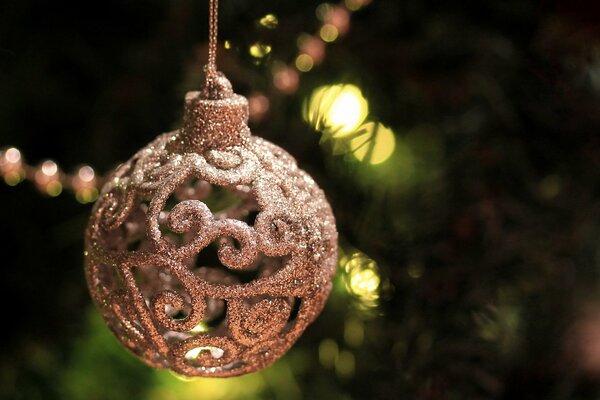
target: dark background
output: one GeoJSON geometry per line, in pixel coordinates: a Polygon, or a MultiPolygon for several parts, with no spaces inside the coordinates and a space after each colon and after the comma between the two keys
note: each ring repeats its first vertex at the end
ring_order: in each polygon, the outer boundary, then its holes
{"type": "MultiPolygon", "coordinates": [[[[3,335],[0,354],[0,397],[8,399],[239,399],[591,399],[600,396],[600,15],[600,3],[589,1],[485,1],[377,0],[352,14],[349,32],[328,47],[324,62],[302,75],[297,92],[286,96],[273,89],[271,67],[278,61],[293,63],[299,33],[319,30],[315,1],[221,0],[220,38],[230,40],[233,48],[219,54],[219,65],[241,95],[261,91],[271,100],[268,116],[251,126],[254,133],[285,147],[325,190],[333,206],[341,237],[342,265],[354,254],[365,254],[375,261],[380,282],[375,303],[366,304],[347,287],[349,278],[341,267],[333,294],[322,316],[308,330],[288,355],[263,372],[236,379],[183,382],[165,372],[152,371],[126,353],[105,329],[87,294],[82,269],[82,235],[91,206],[78,204],[68,191],[53,199],[43,195],[28,181],[12,187],[0,183],[1,258],[0,277],[3,335]],[[397,141],[394,156],[380,165],[370,165],[347,154],[332,154],[332,145],[302,120],[301,105],[317,86],[344,82],[358,85],[369,102],[370,117],[393,129],[397,141]],[[273,46],[269,56],[256,61],[247,50],[257,40],[273,46]],[[277,15],[280,24],[273,30],[263,29],[255,22],[268,12],[277,15]]],[[[102,1],[0,1],[0,146],[15,145],[33,165],[52,157],[66,172],[85,162],[106,173],[158,134],[178,126],[185,91],[198,88],[206,55],[207,1],[102,1]]]]}

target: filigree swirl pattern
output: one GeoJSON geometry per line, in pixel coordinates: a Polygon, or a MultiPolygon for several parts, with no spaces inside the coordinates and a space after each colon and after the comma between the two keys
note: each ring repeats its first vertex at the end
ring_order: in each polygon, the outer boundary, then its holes
{"type": "MultiPolygon", "coordinates": [[[[173,370],[183,375],[225,377],[256,371],[269,365],[286,352],[321,311],[329,293],[337,258],[337,234],[334,217],[322,191],[308,175],[298,168],[293,157],[280,148],[262,139],[227,131],[227,147],[195,148],[190,143],[205,143],[201,140],[190,140],[188,131],[180,130],[161,135],[116,170],[105,186],[93,210],[86,233],[85,270],[89,289],[107,324],[125,346],[149,365],[173,370]]],[[[238,98],[211,101],[225,111],[222,121],[239,127],[239,116],[234,111],[246,103],[238,98]]],[[[192,118],[202,118],[203,108],[194,104],[208,101],[191,96],[186,107],[192,118]]],[[[220,143],[213,137],[209,143],[220,143]]],[[[212,134],[220,134],[216,127],[212,134]]]]}

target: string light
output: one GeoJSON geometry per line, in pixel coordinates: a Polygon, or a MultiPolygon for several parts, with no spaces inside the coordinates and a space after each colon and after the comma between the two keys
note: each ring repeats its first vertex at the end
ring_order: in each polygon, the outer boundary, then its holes
{"type": "Polygon", "coordinates": [[[58,196],[66,189],[73,192],[77,201],[83,204],[89,203],[95,201],[99,194],[98,188],[103,180],[97,177],[93,168],[87,165],[83,165],[77,168],[73,174],[65,174],[54,160],[45,160],[37,166],[33,166],[26,163],[20,150],[14,147],[10,147],[0,151],[0,174],[4,180],[8,185],[13,186],[24,180],[28,180],[32,182],[39,191],[45,195],[52,197],[58,196]]]}
{"type": "Polygon", "coordinates": [[[18,149],[11,147],[4,150],[0,150],[0,171],[6,183],[11,186],[14,186],[21,182],[26,176],[25,170],[23,167],[23,162],[21,153],[18,149]]]}
{"type": "MultiPolygon", "coordinates": [[[[336,6],[325,2],[316,8],[317,19],[322,22],[314,35],[303,33],[298,38],[298,52],[292,64],[274,63],[272,70],[273,85],[279,92],[289,95],[295,93],[299,85],[300,73],[308,72],[323,61],[325,54],[325,45],[335,41],[349,30],[351,13],[370,4],[372,0],[345,0],[336,6]]],[[[103,179],[97,177],[92,167],[85,165],[80,167],[72,174],[63,173],[54,161],[48,160],[37,167],[26,164],[20,150],[14,147],[10,147],[0,150],[0,174],[7,185],[14,186],[25,180],[32,181],[41,192],[52,197],[59,196],[65,189],[74,192],[76,200],[83,204],[92,202],[97,199],[103,179]]],[[[269,109],[268,99],[262,94],[250,98],[250,106],[254,111],[250,116],[255,121],[260,121],[269,109]]],[[[267,58],[272,52],[272,45],[256,42],[247,50],[257,63],[267,58]]],[[[260,27],[271,30],[278,28],[279,20],[275,14],[266,14],[257,21],[260,27]]],[[[226,40],[223,46],[227,49],[233,48],[231,41],[226,40]]]]}

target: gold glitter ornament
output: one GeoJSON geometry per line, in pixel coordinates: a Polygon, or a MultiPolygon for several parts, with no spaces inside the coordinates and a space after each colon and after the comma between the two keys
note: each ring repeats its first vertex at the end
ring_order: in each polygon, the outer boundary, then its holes
{"type": "MultiPolygon", "coordinates": [[[[234,94],[228,80],[214,69],[215,34],[211,36],[211,51],[204,90],[186,94],[183,128],[161,135],[114,171],[103,188],[91,214],[85,240],[85,271],[89,289],[108,326],[125,347],[147,364],[159,368],[168,368],[182,375],[224,377],[254,372],[271,364],[286,352],[321,311],[329,294],[337,259],[337,233],[331,209],[322,191],[308,174],[298,168],[293,157],[272,143],[251,135],[248,125],[248,103],[245,97],[234,94]]],[[[216,9],[211,8],[211,18],[216,17],[216,9]]]]}

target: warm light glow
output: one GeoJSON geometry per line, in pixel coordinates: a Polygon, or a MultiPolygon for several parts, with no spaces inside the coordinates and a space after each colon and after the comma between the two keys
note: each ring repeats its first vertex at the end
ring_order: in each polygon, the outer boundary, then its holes
{"type": "Polygon", "coordinates": [[[345,34],[349,30],[350,24],[350,14],[346,8],[339,6],[333,7],[327,12],[323,21],[334,26],[336,28],[340,35],[345,34]]]}
{"type": "Polygon", "coordinates": [[[299,79],[298,72],[292,68],[287,67],[283,67],[278,69],[274,72],[273,81],[274,86],[279,90],[284,93],[289,94],[293,93],[297,90],[298,86],[299,79]]]}
{"type": "Polygon", "coordinates": [[[392,130],[379,123],[370,122],[362,126],[358,131],[364,133],[361,133],[350,141],[350,149],[355,158],[360,161],[364,161],[374,165],[380,164],[387,160],[392,154],[395,148],[396,142],[395,136],[392,130]]]}
{"type": "Polygon", "coordinates": [[[98,198],[98,190],[94,187],[90,187],[88,188],[84,188],[77,190],[75,195],[76,199],[79,203],[85,204],[93,202],[98,198]]]}
{"type": "Polygon", "coordinates": [[[190,360],[194,360],[198,358],[202,351],[209,351],[212,357],[216,359],[221,358],[225,351],[217,347],[211,346],[203,346],[201,347],[197,347],[190,350],[184,355],[185,359],[190,360]]]}
{"type": "Polygon", "coordinates": [[[367,5],[372,1],[370,0],[345,0],[344,3],[347,8],[351,11],[355,11],[367,5]]]}
{"type": "Polygon", "coordinates": [[[324,21],[327,17],[327,16],[333,8],[331,4],[327,3],[323,3],[316,7],[315,13],[318,19],[322,21],[324,21]]]}
{"type": "Polygon", "coordinates": [[[225,40],[224,43],[224,48],[228,50],[231,49],[232,45],[230,41],[229,40],[225,40]]]}
{"type": "Polygon", "coordinates": [[[418,263],[411,263],[407,268],[407,274],[413,279],[418,279],[423,276],[424,271],[424,267],[422,264],[418,263]]]}
{"type": "Polygon", "coordinates": [[[330,368],[334,367],[338,358],[339,351],[337,343],[332,339],[327,338],[321,341],[318,348],[319,360],[324,367],[330,368]]]}
{"type": "Polygon", "coordinates": [[[315,65],[320,63],[323,61],[325,54],[325,43],[317,37],[311,35],[305,34],[301,34],[298,38],[297,42],[299,50],[302,54],[306,54],[310,56],[315,65]]]}
{"type": "Polygon", "coordinates": [[[256,42],[256,43],[249,47],[249,53],[252,57],[257,58],[263,58],[270,54],[272,48],[270,45],[261,43],[260,42],[256,42]]]}
{"type": "Polygon", "coordinates": [[[259,20],[259,24],[264,27],[268,29],[275,29],[278,25],[279,21],[277,17],[273,14],[267,14],[259,20]]]}
{"type": "Polygon", "coordinates": [[[84,182],[88,183],[93,181],[95,176],[95,174],[93,168],[89,166],[83,166],[79,168],[78,172],[78,176],[81,181],[84,182]]]}
{"type": "Polygon", "coordinates": [[[363,322],[355,318],[351,318],[346,320],[344,330],[344,339],[347,344],[353,347],[358,347],[363,343],[364,337],[364,326],[363,322]]]}
{"type": "Polygon", "coordinates": [[[322,40],[326,42],[332,42],[336,40],[338,38],[339,34],[338,30],[334,25],[330,24],[324,24],[321,28],[319,33],[322,40]]]}
{"type": "Polygon", "coordinates": [[[51,177],[55,175],[58,171],[58,167],[56,163],[50,160],[49,160],[42,162],[41,170],[43,174],[49,177],[51,177]]]}
{"type": "Polygon", "coordinates": [[[338,138],[355,131],[365,119],[368,113],[368,102],[363,96],[361,90],[357,87],[353,85],[340,85],[323,86],[316,89],[311,96],[307,106],[305,108],[305,118],[315,129],[328,131],[338,138]]]}
{"type": "Polygon", "coordinates": [[[353,376],[355,371],[355,359],[354,354],[348,351],[344,350],[340,352],[335,365],[337,375],[342,378],[349,378],[353,376]]]}
{"type": "Polygon", "coordinates": [[[62,184],[58,181],[54,180],[56,181],[52,181],[47,184],[45,189],[47,194],[52,197],[55,197],[59,195],[62,191],[62,184]]]}
{"type": "Polygon", "coordinates": [[[7,172],[4,176],[4,182],[10,186],[14,186],[21,182],[24,178],[24,174],[17,170],[7,172]]]}
{"type": "Polygon", "coordinates": [[[13,147],[14,148],[10,148],[5,151],[4,156],[7,162],[10,163],[15,164],[20,162],[21,160],[21,154],[19,150],[13,147]]]}
{"type": "Polygon", "coordinates": [[[195,334],[204,333],[209,331],[209,327],[204,323],[202,322],[198,324],[195,327],[190,330],[190,333],[195,334]]]}
{"type": "Polygon", "coordinates": [[[541,181],[539,185],[539,189],[541,196],[547,199],[551,199],[555,197],[560,193],[561,189],[561,178],[557,175],[548,175],[541,181]]]}
{"type": "Polygon", "coordinates": [[[250,114],[256,113],[257,114],[261,114],[265,112],[269,109],[269,102],[268,98],[264,95],[260,94],[255,94],[248,97],[250,112],[250,114]]]}
{"type": "Polygon", "coordinates": [[[381,284],[381,279],[379,276],[378,267],[374,260],[371,259],[363,253],[357,252],[352,255],[344,267],[346,273],[345,278],[345,282],[347,291],[358,298],[366,306],[377,306],[376,302],[379,298],[379,291],[381,284]]]}
{"type": "Polygon", "coordinates": [[[302,72],[306,72],[310,71],[313,67],[314,65],[314,61],[310,55],[306,54],[300,54],[296,59],[295,64],[298,70],[302,72]]]}
{"type": "Polygon", "coordinates": [[[366,269],[357,272],[351,275],[350,282],[350,287],[353,292],[354,293],[360,296],[369,296],[373,293],[377,291],[380,283],[380,279],[374,270],[366,269]]]}

